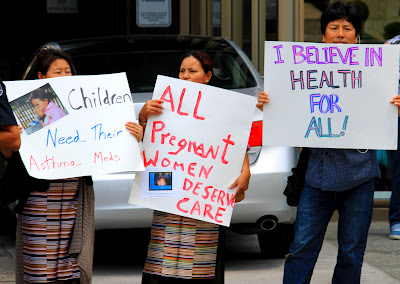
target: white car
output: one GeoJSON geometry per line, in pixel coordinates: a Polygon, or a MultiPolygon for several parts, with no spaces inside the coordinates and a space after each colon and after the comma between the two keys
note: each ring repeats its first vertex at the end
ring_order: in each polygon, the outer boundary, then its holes
{"type": "MultiPolygon", "coordinates": [[[[179,35],[134,35],[128,36],[93,38],[50,43],[41,48],[51,47],[61,49],[72,56],[76,73],[80,75],[109,74],[126,71],[137,115],[146,100],[151,99],[154,86],[158,74],[174,77],[178,76],[180,56],[191,49],[205,50],[213,59],[214,67],[211,85],[239,92],[256,97],[263,88],[262,78],[243,51],[231,41],[220,37],[187,36],[179,35]]],[[[295,220],[295,208],[288,206],[283,192],[287,181],[287,176],[291,174],[291,168],[295,167],[297,159],[296,149],[288,147],[262,147],[262,112],[256,109],[249,142],[251,148],[248,152],[251,168],[251,176],[249,188],[243,201],[235,205],[230,229],[236,232],[248,234],[258,234],[261,251],[270,257],[281,257],[288,252],[289,246],[293,238],[293,224],[295,220]]],[[[143,228],[151,226],[152,210],[127,204],[134,177],[134,172],[121,173],[93,176],[96,200],[95,207],[96,229],[143,228]]],[[[34,56],[22,79],[32,79],[36,76],[33,73],[36,57],[34,56]]]]}

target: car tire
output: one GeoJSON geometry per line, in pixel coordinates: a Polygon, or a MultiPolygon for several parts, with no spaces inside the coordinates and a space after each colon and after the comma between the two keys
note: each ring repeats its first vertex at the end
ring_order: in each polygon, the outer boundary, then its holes
{"type": "Polygon", "coordinates": [[[274,230],[265,232],[258,234],[258,238],[259,246],[263,255],[268,258],[282,258],[289,253],[290,246],[293,241],[294,237],[294,224],[277,224],[274,230]]]}

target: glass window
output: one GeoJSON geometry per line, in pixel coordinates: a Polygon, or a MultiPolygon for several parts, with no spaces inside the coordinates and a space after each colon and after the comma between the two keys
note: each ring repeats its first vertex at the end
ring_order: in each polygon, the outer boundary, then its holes
{"type": "Polygon", "coordinates": [[[267,0],[266,3],[266,40],[273,41],[279,40],[278,39],[278,0],[267,0]]]}
{"type": "MultiPolygon", "coordinates": [[[[369,0],[353,0],[352,3],[357,7],[362,18],[361,43],[382,43],[386,40],[400,34],[400,17],[399,12],[400,4],[400,0],[387,0],[383,1],[369,0]]],[[[304,40],[310,42],[321,42],[322,37],[320,29],[320,16],[327,6],[332,1],[324,0],[304,0],[304,40]]]]}
{"type": "Polygon", "coordinates": [[[212,4],[212,11],[213,15],[212,19],[213,31],[212,31],[214,36],[221,36],[221,1],[219,0],[214,0],[212,4]]]}

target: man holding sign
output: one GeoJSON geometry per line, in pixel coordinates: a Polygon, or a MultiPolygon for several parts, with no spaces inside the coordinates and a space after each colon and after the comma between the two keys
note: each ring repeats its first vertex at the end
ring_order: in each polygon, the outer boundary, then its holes
{"type": "MultiPolygon", "coordinates": [[[[339,212],[338,233],[338,240],[339,248],[336,266],[331,283],[359,283],[369,227],[371,222],[373,205],[374,189],[374,179],[380,177],[380,173],[375,150],[339,149],[312,148],[305,177],[305,182],[297,209],[297,213],[295,225],[295,238],[291,246],[290,253],[285,263],[284,283],[309,283],[322,245],[327,226],[335,210],[339,212]]],[[[345,4],[338,1],[329,5],[321,17],[321,25],[322,39],[323,43],[346,44],[355,44],[361,28],[361,20],[357,10],[352,4],[345,4]]],[[[269,99],[267,93],[260,93],[258,106],[261,110],[264,103],[268,103],[269,99]]],[[[400,97],[395,96],[391,102],[399,107],[400,97]]],[[[331,105],[336,107],[337,100],[332,100],[331,94],[331,105]]],[[[316,132],[321,128],[315,128],[316,132]]]]}

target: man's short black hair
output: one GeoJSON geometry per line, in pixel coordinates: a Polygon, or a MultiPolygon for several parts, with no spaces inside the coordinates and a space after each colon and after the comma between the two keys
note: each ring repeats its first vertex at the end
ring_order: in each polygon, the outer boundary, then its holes
{"type": "Polygon", "coordinates": [[[353,25],[356,31],[357,37],[360,33],[361,29],[361,18],[356,7],[351,3],[344,4],[343,2],[339,1],[335,1],[329,5],[321,16],[321,22],[320,20],[321,28],[321,34],[325,35],[326,28],[329,23],[336,20],[345,19],[353,25]]]}

